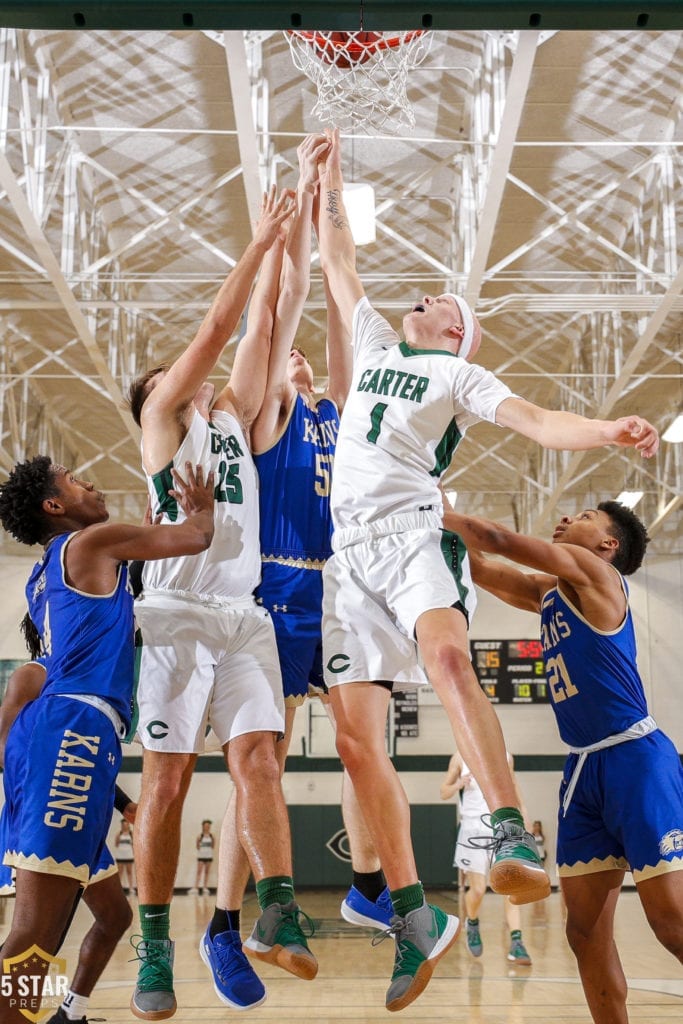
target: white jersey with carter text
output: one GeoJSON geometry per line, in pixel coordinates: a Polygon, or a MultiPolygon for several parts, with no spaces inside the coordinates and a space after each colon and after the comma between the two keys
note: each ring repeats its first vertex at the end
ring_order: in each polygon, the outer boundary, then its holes
{"type": "Polygon", "coordinates": [[[456,447],[468,427],[480,420],[494,422],[498,405],[513,393],[491,373],[446,351],[412,348],[402,341],[390,325],[363,296],[355,308],[353,321],[354,373],[338,436],[331,499],[335,530],[366,526],[380,519],[426,508],[442,509],[439,480],[449,465],[456,447]]]}
{"type": "Polygon", "coordinates": [[[143,589],[184,591],[199,595],[236,599],[251,595],[260,580],[260,559],[257,473],[242,428],[234,416],[224,411],[214,411],[208,424],[195,409],[191,425],[172,462],[162,470],[147,479],[153,515],[162,512],[162,523],[181,522],[186,516],[167,491],[174,486],[171,474],[172,465],[185,478],[185,463],[202,464],[205,479],[210,470],[214,470],[214,538],[208,549],[198,555],[174,557],[146,562],[143,572],[143,589]]]}

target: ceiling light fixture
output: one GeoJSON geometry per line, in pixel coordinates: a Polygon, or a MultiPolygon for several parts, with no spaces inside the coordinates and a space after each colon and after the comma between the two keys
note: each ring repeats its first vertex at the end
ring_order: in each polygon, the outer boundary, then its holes
{"type": "Polygon", "coordinates": [[[662,435],[662,440],[672,443],[683,443],[683,414],[679,414],[664,432],[662,435]]]}
{"type": "Polygon", "coordinates": [[[630,509],[634,509],[643,497],[644,492],[636,490],[624,490],[617,496],[616,501],[630,509]]]}
{"type": "Polygon", "coordinates": [[[375,198],[374,188],[370,185],[362,183],[346,183],[343,190],[344,205],[354,241],[358,247],[376,241],[375,198]]]}

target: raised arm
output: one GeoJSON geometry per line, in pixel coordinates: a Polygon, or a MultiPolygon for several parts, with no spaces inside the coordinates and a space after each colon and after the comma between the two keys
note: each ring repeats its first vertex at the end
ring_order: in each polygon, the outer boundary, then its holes
{"type": "Polygon", "coordinates": [[[252,442],[255,452],[264,451],[273,444],[295,396],[295,388],[288,377],[288,362],[310,286],[311,228],[313,206],[318,185],[318,160],[328,146],[325,136],[308,136],[298,148],[299,174],[294,215],[290,223],[284,251],[280,288],[275,311],[268,363],[267,381],[263,401],[252,429],[252,442]]]}
{"type": "Polygon", "coordinates": [[[170,461],[183,435],[181,416],[188,408],[201,385],[212,372],[242,313],[256,274],[264,257],[275,241],[282,225],[291,214],[292,208],[289,193],[284,193],[277,199],[273,189],[265,197],[261,216],[253,237],[241,258],[225,280],[191,343],[170,368],[145,401],[142,411],[145,463],[149,471],[156,471],[170,461]]]}
{"type": "Polygon", "coordinates": [[[554,577],[542,578],[547,585],[544,589],[537,574],[528,574],[515,567],[496,559],[485,558],[479,551],[469,547],[468,551],[472,578],[477,586],[510,605],[524,611],[539,613],[543,593],[556,582],[554,577]]]}
{"type": "MultiPolygon", "coordinates": [[[[286,227],[281,227],[273,244],[266,254],[246,313],[246,331],[238,344],[229,380],[216,399],[214,408],[234,412],[240,419],[246,431],[250,430],[262,405],[266,389],[271,342],[283,262],[286,234],[286,227]]],[[[290,191],[281,194],[287,196],[289,215],[295,210],[290,191]]],[[[271,201],[275,193],[272,188],[269,194],[271,201]]]]}
{"type": "Polygon", "coordinates": [[[66,568],[71,584],[88,594],[111,594],[117,563],[134,559],[146,560],[197,554],[208,548],[213,538],[214,526],[214,474],[210,472],[205,484],[201,464],[194,471],[190,463],[186,463],[184,480],[176,470],[172,469],[174,485],[168,492],[177,502],[187,517],[180,523],[145,526],[103,523],[88,527],[75,535],[66,549],[66,568]]]}
{"type": "MultiPolygon", "coordinates": [[[[539,611],[543,596],[559,580],[570,588],[584,615],[595,628],[614,630],[623,619],[625,600],[619,576],[610,564],[590,548],[568,543],[551,543],[515,532],[501,524],[476,517],[464,516],[454,512],[445,512],[444,525],[461,536],[469,550],[473,578],[475,582],[510,603],[525,610],[539,611]],[[529,574],[476,557],[477,550],[500,555],[534,569],[537,573],[529,574]]],[[[591,516],[590,509],[581,515],[591,516]]]]}
{"type": "Polygon", "coordinates": [[[365,293],[356,268],[356,250],[343,202],[343,177],[341,167],[341,151],[339,129],[327,134],[330,144],[325,163],[320,165],[320,200],[319,233],[321,265],[345,325],[350,329],[356,304],[365,293]]]}
{"type": "Polygon", "coordinates": [[[627,416],[612,420],[591,419],[569,412],[558,410],[548,410],[516,397],[510,397],[501,402],[496,413],[496,423],[540,443],[544,448],[562,450],[587,450],[608,445],[617,445],[623,447],[634,447],[645,459],[655,455],[659,446],[658,432],[649,422],[638,416],[627,416]]]}
{"type": "Polygon", "coordinates": [[[342,413],[350,388],[353,370],[353,350],[351,340],[351,324],[343,317],[326,274],[322,274],[326,297],[327,319],[327,331],[326,342],[328,377],[326,393],[336,405],[338,412],[342,413]]]}

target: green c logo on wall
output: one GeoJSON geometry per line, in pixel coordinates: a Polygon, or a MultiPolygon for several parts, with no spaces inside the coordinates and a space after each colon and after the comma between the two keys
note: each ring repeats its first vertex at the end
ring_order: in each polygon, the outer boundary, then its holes
{"type": "Polygon", "coordinates": [[[349,657],[343,654],[336,654],[330,658],[327,664],[327,668],[331,673],[338,674],[347,670],[350,666],[350,661],[349,657]]]}

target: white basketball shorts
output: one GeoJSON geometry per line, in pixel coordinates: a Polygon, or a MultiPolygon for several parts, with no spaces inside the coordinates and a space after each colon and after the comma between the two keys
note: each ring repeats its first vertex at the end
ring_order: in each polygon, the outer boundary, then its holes
{"type": "Polygon", "coordinates": [[[284,731],[284,699],[274,631],[269,614],[251,599],[240,601],[208,600],[169,592],[147,591],[136,602],[136,621],[143,635],[137,691],[137,737],[146,749],[182,753],[203,753],[209,727],[213,730],[221,746],[237,736],[260,731],[280,733],[284,731]]]}
{"type": "Polygon", "coordinates": [[[415,625],[420,615],[429,610],[458,607],[471,619],[477,603],[465,547],[458,536],[448,531],[422,528],[372,537],[339,549],[327,562],[323,572],[323,654],[325,681],[328,687],[350,682],[369,681],[392,681],[399,687],[423,685],[428,682],[418,660],[415,625]]]}

